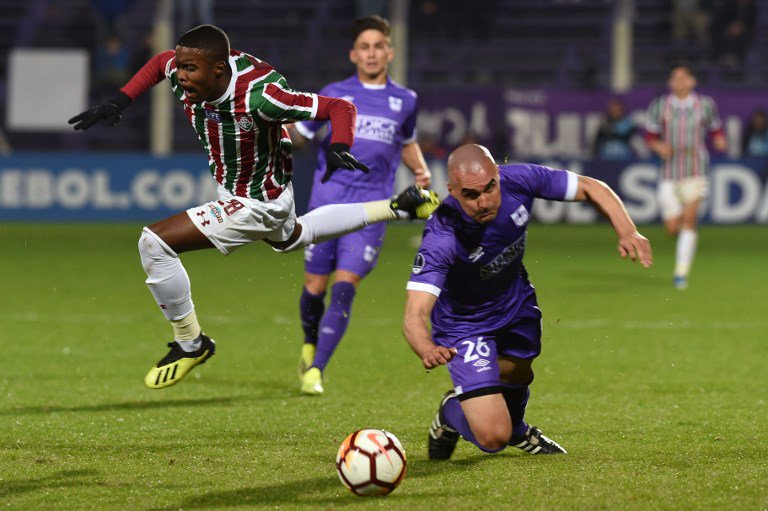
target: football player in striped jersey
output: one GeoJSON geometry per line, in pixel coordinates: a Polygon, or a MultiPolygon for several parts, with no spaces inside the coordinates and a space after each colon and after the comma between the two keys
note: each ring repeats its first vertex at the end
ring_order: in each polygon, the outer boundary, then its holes
{"type": "Polygon", "coordinates": [[[284,123],[306,120],[329,120],[333,128],[333,137],[326,153],[329,175],[339,169],[369,171],[349,153],[353,141],[356,112],[354,105],[348,101],[293,90],[282,76],[268,64],[244,52],[230,49],[228,37],[220,28],[202,24],[182,35],[174,50],[162,52],[152,58],[108,102],[69,119],[75,130],[87,129],[103,120],[114,126],[119,120],[122,112],[136,97],[167,78],[208,155],[209,168],[218,185],[219,199],[187,210],[144,228],[138,244],[147,284],[161,310],[173,327],[175,341],[168,344],[170,351],[145,375],[145,385],[156,390],[179,382],[193,367],[206,361],[215,351],[215,342],[203,333],[197,319],[191,295],[189,278],[178,256],[183,252],[214,247],[226,255],[243,245],[262,239],[279,252],[286,252],[353,231],[377,222],[428,216],[440,204],[437,196],[414,186],[394,199],[352,204],[329,205],[296,218],[291,180],[292,170],[291,142],[284,123]]]}
{"type": "Polygon", "coordinates": [[[676,259],[673,281],[676,288],[685,289],[696,249],[698,235],[696,228],[699,209],[708,189],[709,155],[706,145],[707,134],[711,136],[713,145],[717,151],[726,152],[727,144],[718,110],[712,98],[695,92],[696,82],[695,75],[689,66],[679,65],[671,70],[668,81],[669,93],[654,99],[649,106],[646,125],[648,147],[662,159],[662,166],[657,192],[662,217],[669,235],[677,236],[676,259]]]}

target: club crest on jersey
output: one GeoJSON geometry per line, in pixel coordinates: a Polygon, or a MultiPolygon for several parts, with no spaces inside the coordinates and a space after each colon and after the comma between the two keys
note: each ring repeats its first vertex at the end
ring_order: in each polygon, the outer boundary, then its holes
{"type": "Polygon", "coordinates": [[[235,116],[235,120],[240,129],[244,131],[250,131],[253,127],[254,123],[253,119],[250,115],[244,114],[239,114],[235,116]]]}
{"type": "Polygon", "coordinates": [[[526,208],[522,204],[517,210],[510,215],[515,224],[520,227],[526,224],[529,220],[530,216],[526,208]]]}
{"type": "Polygon", "coordinates": [[[417,276],[423,269],[425,265],[425,259],[422,253],[417,253],[414,260],[412,268],[412,273],[417,276]]]}
{"type": "Polygon", "coordinates": [[[221,118],[219,113],[213,110],[206,109],[204,110],[206,119],[214,122],[219,123],[221,122],[221,118]]]}
{"type": "Polygon", "coordinates": [[[402,106],[403,100],[400,98],[392,96],[389,96],[389,106],[392,111],[399,112],[402,110],[402,106]]]}

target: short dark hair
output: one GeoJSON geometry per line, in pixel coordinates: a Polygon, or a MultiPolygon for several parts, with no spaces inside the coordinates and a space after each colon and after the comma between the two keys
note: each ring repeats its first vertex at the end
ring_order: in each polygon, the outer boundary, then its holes
{"type": "Polygon", "coordinates": [[[388,20],[377,15],[373,15],[357,18],[353,23],[353,30],[352,28],[353,41],[355,41],[363,31],[371,29],[380,31],[389,38],[391,30],[391,26],[388,20]]]}
{"type": "Polygon", "coordinates": [[[179,46],[204,50],[211,52],[214,59],[218,61],[226,61],[230,53],[230,45],[229,38],[223,30],[213,25],[205,24],[193,28],[182,35],[176,44],[179,46]]]}
{"type": "Polygon", "coordinates": [[[678,61],[680,62],[673,63],[669,70],[668,75],[671,75],[673,70],[680,68],[686,70],[688,74],[695,78],[697,74],[691,64],[685,61],[678,61]]]}

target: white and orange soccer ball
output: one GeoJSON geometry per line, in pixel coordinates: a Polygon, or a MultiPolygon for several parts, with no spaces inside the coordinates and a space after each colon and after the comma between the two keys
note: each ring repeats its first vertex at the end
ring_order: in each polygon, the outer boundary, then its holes
{"type": "Polygon", "coordinates": [[[340,446],[336,459],[336,467],[340,481],[356,495],[361,496],[388,495],[402,482],[406,472],[406,455],[401,443],[393,434],[381,429],[363,429],[354,432],[347,437],[340,446]]]}

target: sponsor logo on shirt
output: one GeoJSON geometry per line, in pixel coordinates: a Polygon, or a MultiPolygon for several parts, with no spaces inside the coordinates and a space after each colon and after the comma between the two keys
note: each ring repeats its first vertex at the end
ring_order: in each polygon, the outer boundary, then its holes
{"type": "Polygon", "coordinates": [[[515,224],[520,227],[527,223],[530,218],[530,216],[526,208],[522,204],[517,210],[510,215],[515,224]]]}
{"type": "Polygon", "coordinates": [[[245,114],[239,114],[235,116],[235,120],[240,129],[244,131],[249,131],[253,128],[254,124],[253,118],[249,115],[245,114]]]}
{"type": "Polygon", "coordinates": [[[414,260],[412,268],[412,273],[415,275],[420,274],[423,269],[425,265],[425,259],[422,253],[417,253],[414,260]]]}
{"type": "Polygon", "coordinates": [[[394,144],[396,134],[399,123],[391,119],[380,117],[357,114],[357,117],[355,137],[359,138],[382,142],[390,145],[394,144]]]}
{"type": "Polygon", "coordinates": [[[396,112],[400,112],[402,109],[403,100],[400,98],[392,96],[389,96],[389,106],[391,110],[396,112]]]}
{"type": "Polygon", "coordinates": [[[480,272],[481,279],[487,279],[496,275],[522,255],[525,249],[527,233],[525,233],[506,248],[489,263],[481,267],[480,272]]]}
{"type": "Polygon", "coordinates": [[[219,113],[213,110],[206,109],[204,110],[206,119],[213,122],[220,123],[221,121],[221,117],[219,113]]]}

